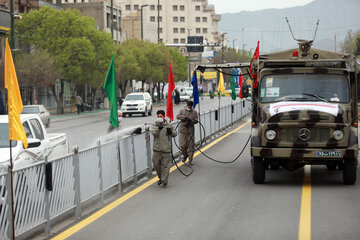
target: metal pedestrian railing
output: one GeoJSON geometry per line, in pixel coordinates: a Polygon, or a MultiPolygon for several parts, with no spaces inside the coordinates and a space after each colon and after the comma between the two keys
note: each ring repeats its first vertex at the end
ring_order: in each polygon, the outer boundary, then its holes
{"type": "MultiPolygon", "coordinates": [[[[124,137],[119,137],[107,142],[98,141],[97,145],[80,151],[75,146],[72,153],[62,157],[38,163],[26,168],[14,171],[14,197],[15,219],[15,235],[20,236],[42,225],[46,234],[50,233],[51,221],[60,216],[71,213],[77,219],[81,218],[83,205],[89,201],[98,198],[99,203],[104,204],[104,193],[109,189],[114,188],[121,192],[125,183],[130,182],[136,184],[140,178],[145,176],[152,177],[152,146],[153,138],[148,130],[141,134],[124,137]]],[[[195,125],[195,140],[198,144],[204,137],[208,139],[224,130],[250,113],[250,102],[243,100],[226,106],[200,114],[200,120],[205,129],[205,133],[200,131],[200,124],[195,125]]],[[[11,239],[12,230],[11,219],[10,173],[0,174],[0,239],[11,239]]],[[[173,143],[173,153],[178,155],[179,151],[173,143]]],[[[179,135],[174,139],[179,143],[179,135]]],[[[173,122],[175,127],[178,123],[173,122]]]]}

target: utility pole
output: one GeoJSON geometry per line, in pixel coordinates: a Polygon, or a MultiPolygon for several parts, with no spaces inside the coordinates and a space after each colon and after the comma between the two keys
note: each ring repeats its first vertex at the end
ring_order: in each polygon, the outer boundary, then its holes
{"type": "Polygon", "coordinates": [[[10,0],[10,17],[11,25],[10,25],[11,27],[10,32],[11,30],[10,37],[11,35],[10,49],[14,49],[15,48],[14,29],[14,4],[13,0],[10,0]]]}
{"type": "Polygon", "coordinates": [[[238,39],[233,39],[233,49],[235,49],[234,46],[234,42],[238,39]]]}
{"type": "Polygon", "coordinates": [[[334,46],[335,52],[337,52],[336,39],[336,37],[338,33],[334,33],[334,46]]]}
{"type": "Polygon", "coordinates": [[[111,0],[111,31],[112,39],[114,38],[113,35],[114,27],[113,24],[114,26],[113,11],[113,0],[111,0]]]}
{"type": "Polygon", "coordinates": [[[141,5],[141,39],[142,41],[144,37],[143,34],[143,8],[148,6],[148,4],[144,4],[146,5],[141,5]]]}
{"type": "Polygon", "coordinates": [[[242,54],[245,55],[244,52],[245,54],[244,50],[244,47],[248,44],[244,43],[246,44],[243,43],[242,48],[242,54]]]}
{"type": "Polygon", "coordinates": [[[157,31],[158,35],[158,44],[160,41],[160,0],[158,0],[157,10],[158,12],[158,20],[157,18],[158,22],[158,27],[157,31]]]}
{"type": "Polygon", "coordinates": [[[227,35],[227,32],[226,32],[221,35],[222,37],[222,63],[224,63],[224,37],[226,33],[227,35]]]}

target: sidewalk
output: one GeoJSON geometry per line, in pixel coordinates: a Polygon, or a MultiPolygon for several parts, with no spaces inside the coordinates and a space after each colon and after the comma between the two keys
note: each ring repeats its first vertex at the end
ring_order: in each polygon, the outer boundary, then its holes
{"type": "MultiPolygon", "coordinates": [[[[82,112],[79,114],[77,114],[77,111],[73,112],[71,112],[72,107],[65,107],[64,112],[64,114],[56,114],[56,109],[50,109],[49,111],[51,115],[51,121],[54,122],[63,121],[61,120],[70,119],[81,118],[88,117],[92,115],[98,115],[110,112],[110,109],[103,109],[90,111],[86,111],[82,112]]],[[[153,102],[153,106],[156,107],[160,106],[164,106],[166,105],[166,101],[163,101],[159,102],[153,102]]]]}

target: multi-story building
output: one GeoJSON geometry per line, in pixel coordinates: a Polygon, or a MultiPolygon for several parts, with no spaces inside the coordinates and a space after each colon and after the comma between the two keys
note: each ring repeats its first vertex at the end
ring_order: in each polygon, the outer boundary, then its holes
{"type": "Polygon", "coordinates": [[[113,0],[122,6],[124,18],[129,15],[134,14],[142,10],[143,12],[143,33],[144,39],[154,40],[155,39],[168,44],[176,44],[187,43],[187,36],[203,36],[206,43],[212,44],[221,42],[221,35],[218,29],[218,23],[221,19],[221,15],[215,13],[214,5],[208,5],[208,0],[148,0],[113,0]],[[159,27],[158,24],[158,7],[159,9],[159,27]]]}

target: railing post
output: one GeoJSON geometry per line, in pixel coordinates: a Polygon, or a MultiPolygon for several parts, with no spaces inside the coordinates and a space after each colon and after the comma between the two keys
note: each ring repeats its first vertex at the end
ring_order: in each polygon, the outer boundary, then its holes
{"type": "Polygon", "coordinates": [[[122,174],[121,160],[120,143],[120,137],[117,137],[117,146],[118,158],[118,162],[119,166],[118,164],[119,175],[118,175],[119,177],[118,182],[119,180],[118,189],[119,193],[122,193],[123,191],[122,174]]]}
{"type": "Polygon", "coordinates": [[[97,141],[98,153],[98,157],[99,163],[98,161],[100,184],[100,204],[103,205],[104,205],[104,200],[103,183],[103,172],[102,163],[101,148],[101,144],[100,140],[97,141]]]}
{"type": "MultiPolygon", "coordinates": [[[[50,198],[49,194],[50,194],[48,189],[47,186],[46,188],[47,184],[45,184],[45,218],[46,222],[45,223],[45,234],[49,235],[50,233],[50,227],[51,229],[50,222],[50,198]]],[[[46,177],[46,166],[48,162],[48,156],[45,156],[44,173],[46,177]]],[[[47,179],[47,177],[44,178],[47,179]]]]}
{"type": "Polygon", "coordinates": [[[73,149],[74,153],[73,157],[74,175],[73,173],[74,179],[75,198],[75,217],[76,219],[80,219],[81,215],[81,194],[80,183],[79,156],[79,149],[76,145],[73,149]]]}
{"type": "Polygon", "coordinates": [[[211,140],[212,134],[212,121],[211,112],[212,112],[210,108],[209,112],[210,122],[209,120],[210,125],[209,132],[209,137],[211,140]]]}
{"type": "Polygon", "coordinates": [[[151,139],[150,135],[150,131],[148,130],[146,130],[145,133],[146,148],[147,164],[147,175],[149,180],[152,176],[152,168],[151,151],[151,143],[150,139],[151,139]]]}
{"type": "Polygon", "coordinates": [[[134,135],[131,136],[132,153],[133,157],[134,171],[134,183],[136,186],[137,182],[137,174],[136,161],[135,150],[134,139],[134,135]]]}
{"type": "Polygon", "coordinates": [[[10,168],[7,170],[9,170],[7,175],[6,178],[6,183],[5,181],[6,186],[7,198],[7,204],[6,202],[7,208],[7,215],[8,229],[7,231],[8,239],[15,239],[15,236],[13,236],[12,227],[12,223],[13,223],[12,219],[12,215],[11,206],[12,202],[11,185],[10,175],[11,173],[10,168]]]}

